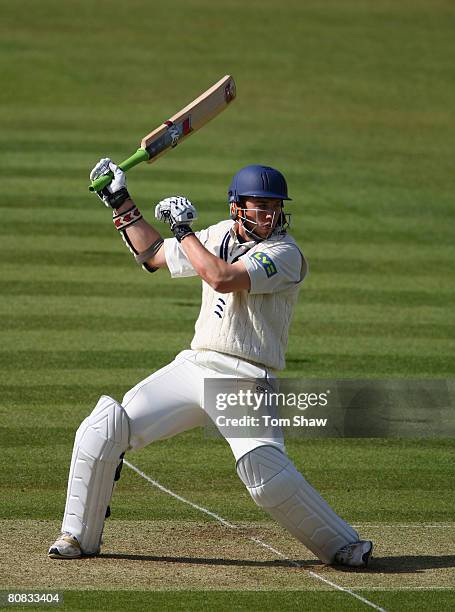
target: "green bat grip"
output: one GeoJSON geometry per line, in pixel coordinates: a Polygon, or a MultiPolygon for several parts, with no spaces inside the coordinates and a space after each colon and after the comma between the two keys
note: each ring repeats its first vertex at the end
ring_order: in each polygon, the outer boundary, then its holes
{"type": "MultiPolygon", "coordinates": [[[[139,148],[134,154],[119,164],[119,168],[125,172],[138,164],[143,161],[147,161],[150,157],[148,153],[145,149],[139,148]]],[[[109,171],[109,173],[101,176],[96,179],[91,183],[89,187],[89,191],[99,191],[103,188],[110,183],[113,177],[113,173],[109,171]]]]}

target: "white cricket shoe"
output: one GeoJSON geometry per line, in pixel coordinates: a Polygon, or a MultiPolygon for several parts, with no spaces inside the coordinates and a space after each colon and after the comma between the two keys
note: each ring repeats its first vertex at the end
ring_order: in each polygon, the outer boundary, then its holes
{"type": "Polygon", "coordinates": [[[50,548],[48,552],[48,557],[56,559],[71,559],[80,558],[82,555],[81,547],[77,539],[68,533],[62,533],[60,536],[50,548]]]}
{"type": "Polygon", "coordinates": [[[343,547],[335,554],[335,562],[336,564],[354,567],[363,567],[367,566],[373,550],[373,543],[368,540],[361,540],[343,547]]]}

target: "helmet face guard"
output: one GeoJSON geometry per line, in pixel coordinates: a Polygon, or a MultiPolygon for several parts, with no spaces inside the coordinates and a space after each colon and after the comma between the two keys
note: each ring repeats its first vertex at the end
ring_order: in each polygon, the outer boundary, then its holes
{"type": "Polygon", "coordinates": [[[274,235],[280,235],[285,233],[290,224],[290,214],[286,213],[282,210],[278,212],[274,210],[270,226],[271,224],[270,233],[266,236],[262,236],[256,233],[255,228],[265,226],[264,222],[260,220],[260,216],[264,215],[265,211],[263,209],[253,208],[247,208],[237,205],[237,203],[231,203],[230,208],[231,218],[237,222],[241,223],[246,233],[251,236],[254,240],[259,241],[267,239],[274,235]],[[255,213],[255,218],[247,217],[245,212],[251,213],[255,213]],[[275,220],[278,215],[276,223],[275,220]]]}

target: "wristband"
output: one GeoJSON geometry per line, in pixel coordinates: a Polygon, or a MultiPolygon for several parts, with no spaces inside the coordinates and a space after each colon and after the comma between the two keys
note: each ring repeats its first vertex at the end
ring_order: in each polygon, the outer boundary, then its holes
{"type": "Polygon", "coordinates": [[[123,213],[113,216],[113,221],[114,225],[118,231],[123,231],[141,219],[142,219],[142,214],[136,206],[134,206],[123,213]]]}
{"type": "Polygon", "coordinates": [[[103,201],[107,202],[108,206],[114,209],[119,208],[126,200],[130,198],[130,195],[126,187],[124,187],[114,193],[110,192],[107,187],[100,191],[103,201]]]}
{"type": "Polygon", "coordinates": [[[172,230],[176,239],[177,239],[179,243],[186,237],[190,235],[194,235],[194,233],[189,225],[176,225],[172,230]]]}

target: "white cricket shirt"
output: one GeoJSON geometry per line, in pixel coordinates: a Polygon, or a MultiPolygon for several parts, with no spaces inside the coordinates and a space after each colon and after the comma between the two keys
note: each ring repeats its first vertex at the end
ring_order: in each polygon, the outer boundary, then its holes
{"type": "MultiPolygon", "coordinates": [[[[287,234],[274,236],[258,243],[254,241],[240,243],[234,230],[234,221],[226,220],[195,233],[208,251],[230,263],[242,260],[251,279],[251,290],[220,294],[215,291],[203,280],[202,285],[202,301],[200,313],[195,325],[195,334],[190,347],[195,350],[212,350],[240,357],[275,370],[284,369],[289,326],[301,283],[307,274],[308,266],[305,258],[292,237],[287,234]]],[[[165,258],[172,278],[198,275],[177,240],[171,238],[164,241],[165,258]]]]}

